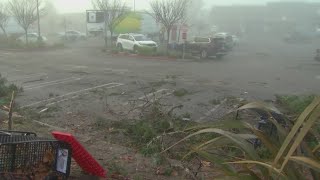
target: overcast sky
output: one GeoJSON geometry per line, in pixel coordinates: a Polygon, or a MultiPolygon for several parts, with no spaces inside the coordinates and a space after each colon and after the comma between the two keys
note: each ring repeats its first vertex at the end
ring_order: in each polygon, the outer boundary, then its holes
{"type": "MultiPolygon", "coordinates": [[[[91,0],[52,0],[60,13],[71,12],[83,12],[88,9],[92,9],[91,2],[91,0]]],[[[263,4],[269,1],[278,1],[276,0],[203,0],[209,5],[222,5],[243,4],[263,4]]],[[[135,0],[136,2],[136,9],[140,10],[149,8],[148,3],[151,0],[135,0]]],[[[282,1],[301,1],[316,2],[320,2],[320,0],[279,0],[282,1]]],[[[133,4],[134,0],[126,0],[128,5],[129,6],[133,7],[133,4]]]]}

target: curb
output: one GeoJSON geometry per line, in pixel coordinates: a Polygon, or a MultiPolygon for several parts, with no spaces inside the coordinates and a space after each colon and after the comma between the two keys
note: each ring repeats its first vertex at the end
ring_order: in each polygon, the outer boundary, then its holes
{"type": "Polygon", "coordinates": [[[120,53],[118,54],[109,54],[113,57],[123,57],[138,58],[146,59],[159,60],[178,60],[178,58],[169,57],[163,56],[145,56],[141,55],[129,54],[120,53]]]}
{"type": "Polygon", "coordinates": [[[0,51],[4,51],[17,52],[32,52],[39,51],[37,52],[42,51],[48,51],[53,50],[64,49],[62,48],[57,47],[59,48],[52,47],[48,47],[50,48],[35,48],[27,49],[29,48],[14,49],[4,48],[0,48],[0,51]]]}

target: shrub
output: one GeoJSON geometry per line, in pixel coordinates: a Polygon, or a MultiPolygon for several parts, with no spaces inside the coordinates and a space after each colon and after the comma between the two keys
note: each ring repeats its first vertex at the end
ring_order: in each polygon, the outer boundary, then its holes
{"type": "Polygon", "coordinates": [[[183,97],[189,94],[188,90],[182,88],[182,89],[175,90],[173,93],[174,96],[179,97],[183,97]]]}
{"type": "Polygon", "coordinates": [[[17,93],[22,91],[22,88],[19,89],[16,85],[12,84],[8,84],[8,83],[7,79],[1,76],[1,73],[0,76],[0,105],[8,104],[10,101],[12,92],[15,91],[17,93]]]}
{"type": "Polygon", "coordinates": [[[256,112],[263,112],[267,114],[267,119],[272,125],[276,131],[275,135],[270,135],[269,131],[264,130],[260,130],[250,124],[243,122],[241,129],[230,129],[234,124],[229,125],[222,122],[222,124],[213,124],[206,126],[192,128],[189,135],[166,150],[167,151],[178,144],[191,138],[197,136],[204,134],[216,134],[218,136],[204,143],[195,146],[187,156],[193,154],[197,154],[204,159],[214,164],[216,170],[220,170],[224,178],[230,177],[238,179],[298,179],[319,179],[319,173],[320,165],[319,160],[320,156],[319,152],[320,146],[319,134],[314,131],[316,122],[320,117],[320,97],[316,97],[312,102],[302,113],[296,120],[291,120],[287,117],[279,116],[281,113],[273,106],[262,103],[250,103],[239,108],[238,110],[253,110],[256,112]],[[311,138],[315,142],[313,147],[308,144],[306,140],[311,138]],[[261,142],[259,146],[255,146],[257,141],[261,142]],[[280,124],[281,121],[285,121],[285,124],[280,124]]]}
{"type": "Polygon", "coordinates": [[[157,50],[155,48],[151,47],[139,47],[138,52],[139,55],[152,56],[156,55],[157,50]]]}
{"type": "Polygon", "coordinates": [[[276,98],[277,98],[277,102],[281,104],[283,106],[288,110],[297,114],[299,114],[303,112],[306,107],[310,104],[315,97],[314,95],[309,95],[299,96],[293,95],[287,96],[283,96],[277,95],[276,98]]]}
{"type": "Polygon", "coordinates": [[[24,47],[23,44],[16,41],[17,36],[13,35],[12,36],[4,37],[6,36],[1,36],[0,39],[0,47],[5,48],[22,48],[24,47]]]}
{"type": "Polygon", "coordinates": [[[113,46],[111,49],[111,53],[114,54],[118,54],[119,53],[119,49],[117,47],[113,46]]]}
{"type": "Polygon", "coordinates": [[[65,47],[65,44],[62,42],[57,42],[53,44],[52,47],[57,48],[61,48],[65,47]]]}

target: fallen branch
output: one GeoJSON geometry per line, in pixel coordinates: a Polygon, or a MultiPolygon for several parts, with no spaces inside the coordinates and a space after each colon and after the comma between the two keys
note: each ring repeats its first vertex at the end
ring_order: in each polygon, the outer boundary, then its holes
{"type": "Polygon", "coordinates": [[[9,110],[8,117],[8,130],[12,130],[12,126],[13,124],[12,119],[12,115],[14,106],[15,92],[15,91],[12,92],[12,96],[11,98],[9,110]]]}

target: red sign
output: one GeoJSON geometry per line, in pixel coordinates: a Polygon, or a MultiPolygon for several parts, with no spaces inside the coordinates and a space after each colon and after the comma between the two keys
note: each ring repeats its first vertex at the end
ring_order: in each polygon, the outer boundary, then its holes
{"type": "Polygon", "coordinates": [[[185,40],[187,39],[187,34],[188,33],[184,32],[182,34],[182,39],[185,40]]]}

